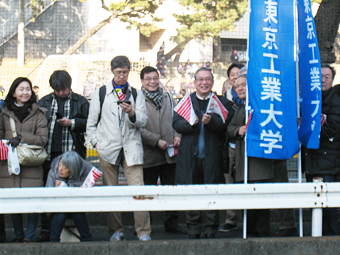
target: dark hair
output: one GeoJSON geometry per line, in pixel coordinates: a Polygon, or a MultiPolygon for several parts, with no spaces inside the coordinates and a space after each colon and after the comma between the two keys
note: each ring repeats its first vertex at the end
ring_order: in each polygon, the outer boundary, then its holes
{"type": "Polygon", "coordinates": [[[196,72],[194,76],[195,81],[198,73],[198,72],[203,71],[210,71],[212,78],[213,79],[214,79],[212,71],[212,69],[205,67],[201,67],[203,68],[199,68],[196,72]]]}
{"type": "Polygon", "coordinates": [[[39,89],[39,86],[35,85],[34,87],[33,85],[33,89],[39,89]]]}
{"type": "Polygon", "coordinates": [[[229,79],[229,75],[232,68],[236,67],[240,69],[245,65],[237,63],[233,63],[228,67],[227,71],[227,75],[229,79]]]}
{"type": "Polygon", "coordinates": [[[116,57],[112,59],[111,64],[111,69],[112,71],[117,68],[119,68],[128,67],[129,71],[131,68],[131,64],[129,60],[126,56],[116,56],[116,57]]]}
{"type": "Polygon", "coordinates": [[[49,80],[50,86],[51,86],[53,90],[63,90],[67,88],[71,88],[72,80],[72,79],[68,72],[64,70],[57,70],[55,71],[54,71],[49,80]]]}
{"type": "Polygon", "coordinates": [[[158,76],[157,69],[154,69],[156,68],[149,66],[147,66],[145,67],[141,70],[140,77],[142,79],[144,79],[144,75],[152,72],[156,72],[158,76]]]}
{"type": "Polygon", "coordinates": [[[321,68],[329,68],[332,72],[332,80],[334,80],[336,73],[335,69],[328,64],[321,64],[321,68]]]}
{"type": "Polygon", "coordinates": [[[30,80],[28,78],[24,77],[17,77],[13,82],[10,88],[6,98],[4,102],[5,106],[12,110],[11,105],[13,103],[17,100],[16,99],[13,95],[14,95],[15,91],[20,84],[20,83],[25,82],[25,81],[29,83],[31,90],[32,93],[31,97],[28,102],[30,104],[32,104],[36,102],[36,96],[32,89],[32,84],[30,80]]]}

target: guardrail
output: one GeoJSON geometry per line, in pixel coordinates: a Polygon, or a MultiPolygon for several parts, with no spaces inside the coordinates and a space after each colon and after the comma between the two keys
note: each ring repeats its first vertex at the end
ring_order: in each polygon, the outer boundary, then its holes
{"type": "Polygon", "coordinates": [[[20,188],[0,189],[0,214],[19,213],[68,212],[101,212],[124,211],[143,211],[204,210],[279,209],[312,208],[312,236],[322,236],[322,208],[331,207],[340,207],[340,185],[336,183],[313,183],[291,184],[287,183],[281,184],[239,184],[217,185],[190,185],[168,186],[111,186],[88,188],[20,188]]]}

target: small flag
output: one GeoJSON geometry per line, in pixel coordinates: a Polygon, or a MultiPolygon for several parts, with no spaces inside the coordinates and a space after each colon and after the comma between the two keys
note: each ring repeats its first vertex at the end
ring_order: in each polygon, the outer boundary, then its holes
{"type": "Polygon", "coordinates": [[[221,116],[221,117],[224,123],[226,120],[228,115],[228,111],[227,110],[223,105],[218,98],[216,94],[212,93],[212,95],[210,98],[209,103],[207,109],[207,113],[215,113],[221,116]]]}
{"type": "Polygon", "coordinates": [[[1,140],[0,141],[0,160],[7,160],[8,158],[8,148],[5,143],[1,140]]]}
{"type": "Polygon", "coordinates": [[[176,112],[186,120],[192,125],[195,123],[197,117],[194,111],[189,93],[188,92],[176,106],[174,109],[175,113],[176,112]]]}
{"type": "Polygon", "coordinates": [[[119,100],[124,101],[125,97],[125,94],[123,92],[121,88],[117,88],[115,89],[119,98],[119,100]]]}
{"type": "Polygon", "coordinates": [[[96,182],[100,177],[103,173],[101,171],[94,167],[92,167],[92,168],[85,180],[81,187],[92,187],[94,186],[96,182]]]}
{"type": "Polygon", "coordinates": [[[321,114],[321,125],[322,127],[325,123],[327,118],[327,115],[325,114],[321,114]]]}
{"type": "Polygon", "coordinates": [[[248,119],[246,125],[246,129],[247,129],[252,118],[254,109],[253,111],[252,109],[249,114],[248,119]]]}

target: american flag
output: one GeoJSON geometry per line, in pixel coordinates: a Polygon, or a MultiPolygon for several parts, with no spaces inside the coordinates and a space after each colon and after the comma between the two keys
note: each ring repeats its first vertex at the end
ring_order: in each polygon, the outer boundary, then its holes
{"type": "Polygon", "coordinates": [[[174,109],[175,113],[176,112],[192,125],[194,124],[196,119],[196,115],[194,112],[191,100],[189,93],[187,93],[176,106],[174,109]]]}
{"type": "Polygon", "coordinates": [[[253,111],[252,109],[249,114],[248,119],[246,125],[246,129],[247,129],[252,118],[254,109],[253,111]]]}
{"type": "Polygon", "coordinates": [[[325,114],[321,114],[321,126],[325,124],[327,117],[327,115],[325,114]]]}
{"type": "Polygon", "coordinates": [[[221,117],[224,123],[226,120],[228,115],[228,111],[227,110],[223,105],[218,98],[216,94],[212,93],[212,95],[211,95],[207,109],[207,113],[215,113],[221,116],[221,117]]]}

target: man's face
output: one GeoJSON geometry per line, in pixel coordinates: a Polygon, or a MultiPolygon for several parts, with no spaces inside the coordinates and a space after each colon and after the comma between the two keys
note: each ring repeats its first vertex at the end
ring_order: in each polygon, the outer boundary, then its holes
{"type": "Polygon", "coordinates": [[[70,88],[66,88],[64,89],[58,90],[54,90],[55,95],[61,98],[67,98],[69,95],[71,90],[70,88]]]}
{"type": "Polygon", "coordinates": [[[241,68],[235,67],[233,67],[230,71],[229,75],[229,79],[232,86],[235,87],[235,82],[238,77],[238,73],[240,69],[241,68]]]}
{"type": "Polygon", "coordinates": [[[130,71],[128,67],[124,67],[120,68],[117,68],[113,70],[114,78],[115,83],[119,86],[121,86],[125,85],[128,80],[129,73],[130,71]]]}
{"type": "Polygon", "coordinates": [[[154,71],[155,72],[152,72],[144,74],[144,78],[141,80],[142,84],[142,85],[146,90],[150,92],[154,92],[158,91],[159,87],[159,78],[158,73],[154,71]]]}
{"type": "Polygon", "coordinates": [[[332,87],[333,79],[333,75],[331,69],[327,67],[323,67],[321,68],[322,78],[322,91],[326,91],[330,89],[332,87]]]}
{"type": "Polygon", "coordinates": [[[201,70],[203,71],[199,71],[196,76],[195,85],[197,92],[197,93],[199,96],[204,98],[210,94],[214,83],[213,77],[211,72],[207,70],[201,70]]]}
{"type": "Polygon", "coordinates": [[[245,77],[240,77],[237,81],[236,88],[235,90],[237,94],[240,99],[245,99],[246,97],[246,91],[247,81],[245,77]]]}

